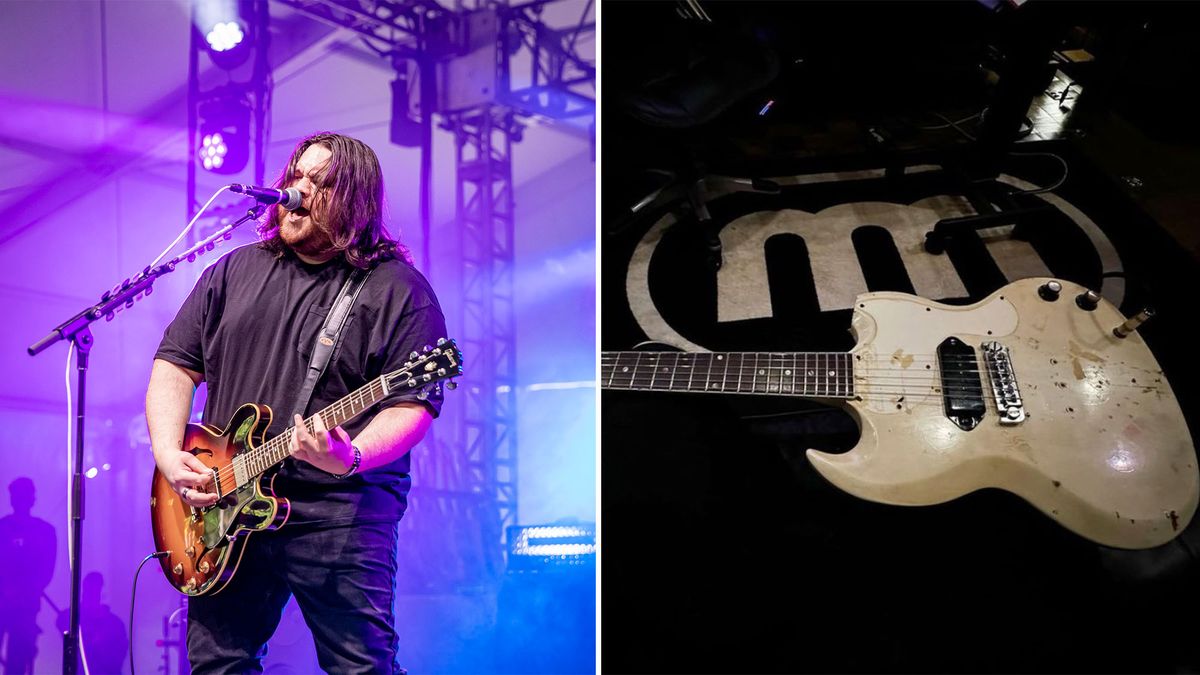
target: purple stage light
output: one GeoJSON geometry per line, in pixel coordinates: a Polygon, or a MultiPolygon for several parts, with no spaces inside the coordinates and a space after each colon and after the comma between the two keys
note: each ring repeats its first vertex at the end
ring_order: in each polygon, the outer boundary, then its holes
{"type": "Polygon", "coordinates": [[[240,44],[245,36],[245,32],[237,22],[230,21],[217,23],[206,35],[206,40],[214,52],[221,52],[229,50],[240,44]]]}
{"type": "Polygon", "coordinates": [[[248,103],[240,96],[221,96],[199,105],[200,124],[196,158],[205,170],[226,175],[236,174],[245,169],[249,159],[251,134],[250,125],[251,110],[248,103]]]}
{"type": "Polygon", "coordinates": [[[225,162],[225,158],[228,153],[228,148],[220,132],[203,136],[199,154],[202,164],[206,170],[220,169],[225,162]]]}

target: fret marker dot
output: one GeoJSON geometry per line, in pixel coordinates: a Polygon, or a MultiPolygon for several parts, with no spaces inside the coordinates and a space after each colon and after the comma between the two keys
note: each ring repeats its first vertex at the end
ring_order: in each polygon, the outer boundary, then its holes
{"type": "Polygon", "coordinates": [[[628,372],[629,368],[627,367],[623,367],[622,372],[628,372]]]}
{"type": "Polygon", "coordinates": [[[791,375],[793,371],[789,370],[785,370],[784,373],[786,375],[791,375]]]}
{"type": "Polygon", "coordinates": [[[717,360],[723,360],[723,355],[718,355],[717,358],[717,360]]]}
{"type": "Polygon", "coordinates": [[[759,375],[763,375],[765,374],[765,370],[761,370],[761,368],[758,372],[759,375]]]}
{"type": "Polygon", "coordinates": [[[811,370],[807,371],[807,373],[808,376],[814,376],[815,374],[815,372],[811,370]]]}
{"type": "Polygon", "coordinates": [[[829,376],[835,376],[835,371],[831,370],[827,372],[829,376]]]}

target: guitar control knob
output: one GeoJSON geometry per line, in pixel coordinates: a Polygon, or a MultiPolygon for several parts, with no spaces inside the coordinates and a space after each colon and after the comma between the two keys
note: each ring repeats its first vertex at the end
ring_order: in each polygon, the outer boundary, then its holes
{"type": "Polygon", "coordinates": [[[1100,295],[1094,291],[1090,290],[1075,297],[1075,302],[1079,307],[1087,311],[1094,311],[1098,305],[1100,299],[1100,295]]]}
{"type": "Polygon", "coordinates": [[[446,388],[450,390],[452,390],[456,389],[458,385],[455,381],[451,380],[446,383],[446,388]]]}
{"type": "Polygon", "coordinates": [[[1019,418],[1021,414],[1020,409],[1016,407],[1009,407],[1006,412],[1008,418],[1014,420],[1019,418]]]}
{"type": "Polygon", "coordinates": [[[177,575],[181,575],[183,571],[182,563],[178,563],[172,568],[172,572],[177,575]]]}
{"type": "Polygon", "coordinates": [[[437,340],[436,344],[439,346],[444,345],[447,341],[446,337],[442,337],[437,340]]]}
{"type": "Polygon", "coordinates": [[[1047,282],[1038,288],[1038,295],[1044,300],[1052,302],[1058,299],[1062,289],[1061,283],[1053,280],[1047,282]]]}

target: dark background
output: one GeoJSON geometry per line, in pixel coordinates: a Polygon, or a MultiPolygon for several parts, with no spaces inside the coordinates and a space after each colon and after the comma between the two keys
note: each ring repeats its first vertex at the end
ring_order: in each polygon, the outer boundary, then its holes
{"type": "MultiPolygon", "coordinates": [[[[1193,602],[1197,596],[1196,523],[1168,546],[1141,552],[1115,551],[1078,538],[1008,493],[990,489],[935,507],[901,508],[861,501],[830,486],[807,465],[805,448],[849,449],[858,439],[856,426],[844,413],[798,400],[607,391],[602,394],[602,671],[614,672],[1196,672],[1200,666],[1193,602]]],[[[1194,430],[1200,427],[1191,322],[1200,273],[1193,205],[1199,204],[1200,154],[1185,90],[1200,65],[1192,5],[1044,3],[1034,0],[1019,8],[978,3],[702,3],[711,25],[683,19],[688,3],[604,3],[602,130],[602,350],[629,349],[644,339],[626,305],[625,268],[637,239],[672,203],[631,217],[627,209],[649,190],[669,182],[660,169],[761,176],[880,167],[898,158],[954,163],[977,147],[954,128],[923,129],[962,119],[992,104],[1006,61],[1029,39],[1047,39],[1055,50],[1087,48],[1095,61],[1050,65],[1038,91],[1062,90],[1059,77],[1079,82],[1065,112],[1042,95],[1018,130],[1018,150],[1055,152],[1068,161],[1071,174],[1056,192],[1096,221],[1120,252],[1127,278],[1126,314],[1151,304],[1160,312],[1141,332],[1156,354],[1194,430]],[[768,100],[776,101],[766,116],[756,114],[768,100]]],[[[663,315],[686,336],[716,350],[842,350],[850,348],[849,312],[819,312],[814,292],[805,291],[802,243],[767,244],[771,285],[802,290],[773,298],[775,317],[720,326],[715,323],[715,281],[700,237],[686,218],[664,238],[651,265],[651,287],[663,315]]],[[[732,195],[711,204],[719,223],[748,212],[789,207],[813,211],[832,204],[867,199],[907,203],[924,195],[954,193],[954,176],[924,175],[897,184],[880,179],[789,189],[778,195],[732,195]]],[[[1099,289],[1100,262],[1067,223],[1049,222],[1029,240],[1056,275],[1099,289]]],[[[994,290],[997,280],[969,236],[949,251],[967,286],[972,301],[994,290]]],[[[911,290],[900,268],[865,241],[859,247],[870,290],[911,290]]],[[[1056,163],[1005,157],[1002,170],[1045,186],[1062,174],[1056,163]]],[[[979,119],[959,126],[978,135],[979,119]]]]}

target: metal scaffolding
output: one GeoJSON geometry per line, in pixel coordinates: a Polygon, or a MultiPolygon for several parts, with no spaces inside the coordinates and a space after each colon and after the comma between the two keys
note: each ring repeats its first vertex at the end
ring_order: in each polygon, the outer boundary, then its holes
{"type": "Polygon", "coordinates": [[[486,106],[450,116],[446,125],[454,132],[456,147],[456,212],[462,244],[461,260],[463,348],[472,355],[476,375],[467,389],[465,419],[456,440],[467,451],[467,466],[472,476],[472,483],[494,498],[498,520],[494,540],[500,541],[503,527],[517,523],[517,461],[515,327],[513,294],[514,222],[511,151],[517,123],[511,110],[496,106],[486,106]]]}

